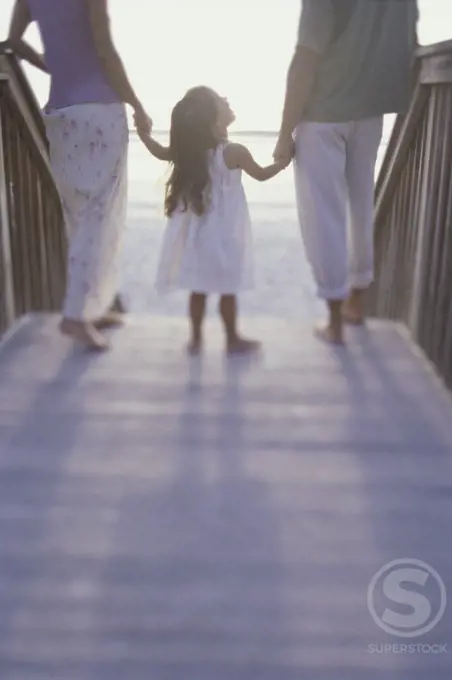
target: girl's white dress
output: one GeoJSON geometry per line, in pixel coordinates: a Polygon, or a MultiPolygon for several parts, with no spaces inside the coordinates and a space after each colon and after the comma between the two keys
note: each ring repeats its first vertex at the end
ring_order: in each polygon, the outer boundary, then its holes
{"type": "Polygon", "coordinates": [[[178,289],[182,289],[197,293],[231,295],[253,287],[252,233],[248,207],[242,181],[242,173],[240,169],[231,170],[226,166],[223,155],[226,144],[222,144],[210,153],[209,168],[211,183],[208,202],[204,214],[199,216],[189,210],[177,209],[169,219],[164,236],[156,283],[157,290],[163,293],[178,289]]]}

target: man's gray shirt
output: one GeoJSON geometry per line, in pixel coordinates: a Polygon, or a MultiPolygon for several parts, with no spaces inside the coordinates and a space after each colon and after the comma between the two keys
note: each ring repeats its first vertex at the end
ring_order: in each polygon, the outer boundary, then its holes
{"type": "Polygon", "coordinates": [[[318,68],[313,89],[304,112],[303,120],[322,122],[345,122],[392,113],[405,112],[410,99],[412,80],[411,76],[417,42],[417,28],[418,12],[416,0],[303,0],[298,35],[298,45],[308,48],[319,55],[318,68]]]}

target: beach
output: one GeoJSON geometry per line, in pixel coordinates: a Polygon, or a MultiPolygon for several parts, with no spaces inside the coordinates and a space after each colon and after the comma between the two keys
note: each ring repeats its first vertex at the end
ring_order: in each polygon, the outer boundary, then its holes
{"type": "MultiPolygon", "coordinates": [[[[262,183],[243,177],[252,219],[255,250],[256,278],[255,289],[242,295],[239,304],[245,316],[271,316],[308,321],[323,314],[323,304],[317,299],[309,265],[305,256],[297,219],[293,180],[293,169],[289,168],[269,182],[262,183]]],[[[164,184],[168,166],[152,158],[132,131],[130,145],[129,168],[129,196],[127,229],[121,266],[121,291],[130,312],[135,314],[180,316],[186,312],[187,295],[183,292],[162,297],[155,292],[154,282],[161,241],[165,225],[163,210],[164,184]]],[[[231,139],[247,146],[260,164],[270,164],[277,133],[257,131],[231,134],[231,139]]],[[[388,121],[382,143],[378,166],[384,153],[390,128],[388,121]]],[[[155,138],[165,144],[168,140],[168,133],[155,133],[155,138]]],[[[211,304],[210,314],[216,311],[211,304]]]]}

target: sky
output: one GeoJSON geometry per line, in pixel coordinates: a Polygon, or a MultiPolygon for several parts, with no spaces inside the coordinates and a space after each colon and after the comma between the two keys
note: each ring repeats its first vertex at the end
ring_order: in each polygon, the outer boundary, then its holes
{"type": "MultiPolygon", "coordinates": [[[[110,0],[109,4],[115,42],[122,57],[133,85],[152,117],[156,129],[168,129],[171,108],[188,88],[198,84],[208,84],[228,98],[237,115],[236,129],[249,130],[272,130],[278,127],[282,105],[287,67],[293,52],[301,0],[170,0],[110,0]]],[[[419,0],[421,18],[419,34],[421,43],[425,44],[452,38],[452,0],[419,0]]],[[[48,79],[27,66],[26,71],[33,85],[39,102],[44,106],[48,91],[48,79]]],[[[6,36],[13,0],[0,0],[0,39],[6,36]]],[[[40,46],[38,33],[33,26],[26,36],[33,45],[40,46]]]]}

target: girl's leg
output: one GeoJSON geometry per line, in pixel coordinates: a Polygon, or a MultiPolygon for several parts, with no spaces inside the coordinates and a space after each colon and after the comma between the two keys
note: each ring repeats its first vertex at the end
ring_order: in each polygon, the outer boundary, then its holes
{"type": "Polygon", "coordinates": [[[201,350],[202,344],[202,326],[205,314],[206,304],[206,295],[199,293],[192,293],[190,296],[189,305],[189,309],[191,324],[191,338],[188,349],[190,354],[197,354],[201,350]]]}
{"type": "Polygon", "coordinates": [[[227,351],[232,354],[239,353],[245,353],[255,351],[259,349],[261,343],[242,338],[237,332],[237,301],[235,295],[223,295],[220,299],[219,311],[224,324],[227,341],[227,351]]]}

